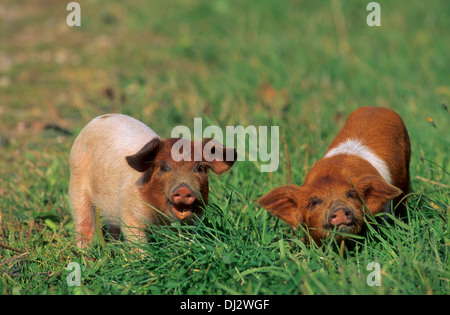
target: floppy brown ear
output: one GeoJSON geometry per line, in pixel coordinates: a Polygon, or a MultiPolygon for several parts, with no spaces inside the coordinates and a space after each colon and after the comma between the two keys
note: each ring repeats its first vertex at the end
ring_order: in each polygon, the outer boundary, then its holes
{"type": "Polygon", "coordinates": [[[158,150],[162,147],[163,144],[160,138],[154,138],[145,145],[141,150],[134,154],[126,157],[127,163],[134,169],[139,172],[144,172],[150,168],[158,150]]]}
{"type": "Polygon", "coordinates": [[[266,194],[259,198],[256,202],[258,205],[264,208],[272,214],[289,224],[294,228],[296,228],[302,219],[296,195],[300,193],[300,187],[293,185],[285,185],[273,189],[266,194]]]}
{"type": "Polygon", "coordinates": [[[215,173],[219,175],[230,169],[233,165],[237,158],[237,153],[235,148],[231,147],[225,147],[214,139],[210,138],[206,138],[202,141],[203,153],[203,158],[207,163],[209,168],[215,173]]]}
{"type": "Polygon", "coordinates": [[[379,177],[375,176],[368,176],[361,179],[358,183],[356,187],[363,199],[370,212],[375,215],[380,212],[384,211],[386,203],[391,200],[401,195],[402,191],[398,188],[388,183],[383,179],[379,177]]]}

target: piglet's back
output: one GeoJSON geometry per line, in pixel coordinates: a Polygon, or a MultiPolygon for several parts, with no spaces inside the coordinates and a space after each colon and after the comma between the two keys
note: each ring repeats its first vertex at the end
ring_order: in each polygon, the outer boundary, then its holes
{"type": "Polygon", "coordinates": [[[87,149],[94,151],[112,150],[114,152],[120,151],[120,155],[132,154],[139,150],[149,141],[158,136],[154,131],[143,123],[131,117],[120,114],[107,114],[95,118],[84,127],[75,141],[74,146],[83,146],[87,149]]]}
{"type": "Polygon", "coordinates": [[[73,185],[77,187],[84,186],[83,188],[88,191],[93,203],[102,205],[102,209],[112,215],[116,215],[123,197],[116,194],[121,191],[130,191],[120,186],[129,185],[136,182],[140,174],[132,170],[127,163],[125,157],[137,152],[147,143],[158,136],[153,130],[141,122],[129,116],[118,114],[107,114],[95,118],[83,128],[73,145],[70,156],[71,180],[78,181],[83,185],[73,185]]]}

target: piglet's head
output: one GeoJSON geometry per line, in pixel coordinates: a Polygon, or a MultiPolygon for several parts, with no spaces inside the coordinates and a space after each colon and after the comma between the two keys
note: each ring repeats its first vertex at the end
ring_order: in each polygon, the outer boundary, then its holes
{"type": "Polygon", "coordinates": [[[339,241],[345,239],[344,234],[360,234],[365,223],[364,218],[368,213],[375,214],[383,211],[387,202],[401,194],[399,189],[389,184],[380,177],[374,176],[366,176],[351,182],[350,179],[338,176],[325,176],[302,186],[291,185],[281,186],[273,189],[258,199],[257,204],[266,209],[272,214],[286,222],[294,228],[302,225],[307,229],[312,240],[319,244],[325,239],[330,237],[334,230],[342,233],[336,233],[335,238],[339,241]]]}
{"type": "Polygon", "coordinates": [[[231,168],[236,158],[236,149],[225,147],[213,139],[205,139],[201,142],[195,142],[184,139],[176,138],[163,139],[155,138],[146,144],[139,152],[126,157],[128,164],[135,170],[143,174],[138,184],[143,197],[155,210],[156,216],[161,223],[170,220],[180,220],[189,224],[197,217],[201,216],[208,201],[208,169],[219,175],[231,168]]]}

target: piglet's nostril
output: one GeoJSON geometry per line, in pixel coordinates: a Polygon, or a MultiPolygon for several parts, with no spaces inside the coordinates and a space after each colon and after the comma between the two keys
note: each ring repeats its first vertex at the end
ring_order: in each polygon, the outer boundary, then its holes
{"type": "Polygon", "coordinates": [[[189,188],[185,187],[181,187],[177,189],[171,194],[171,201],[175,204],[181,204],[190,205],[194,203],[196,198],[192,191],[189,188]]]}

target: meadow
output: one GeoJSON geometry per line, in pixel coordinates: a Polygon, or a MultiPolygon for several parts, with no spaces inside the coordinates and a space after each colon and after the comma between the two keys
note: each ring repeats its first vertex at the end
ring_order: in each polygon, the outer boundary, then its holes
{"type": "Polygon", "coordinates": [[[276,1],[176,0],[156,1],[81,1],[81,27],[68,27],[66,3],[60,0],[24,1],[5,0],[0,3],[0,294],[161,294],[166,295],[271,294],[450,294],[450,124],[449,28],[450,3],[438,0],[381,2],[381,26],[369,27],[366,22],[368,1],[276,1]],[[140,245],[144,252],[133,251],[135,244],[103,240],[98,232],[87,256],[76,248],[67,192],[69,180],[68,158],[72,143],[83,126],[94,117],[111,111],[130,115],[146,123],[162,137],[170,137],[172,128],[178,125],[193,127],[195,117],[203,118],[203,126],[280,126],[280,165],[276,172],[260,172],[261,161],[238,161],[229,172],[221,176],[210,175],[210,204],[195,228],[178,225],[152,228],[148,244],[140,245]],[[397,111],[405,121],[412,143],[411,178],[412,191],[408,198],[408,220],[369,226],[367,235],[355,237],[355,246],[349,248],[330,242],[320,247],[302,243],[303,231],[294,231],[253,202],[272,188],[292,182],[301,185],[308,170],[321,157],[351,112],[361,106],[383,106],[397,111]],[[65,269],[73,261],[81,266],[81,286],[69,286],[67,280],[71,270],[65,269]],[[366,268],[372,261],[380,265],[381,285],[368,285],[371,271],[366,268]]]}

